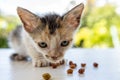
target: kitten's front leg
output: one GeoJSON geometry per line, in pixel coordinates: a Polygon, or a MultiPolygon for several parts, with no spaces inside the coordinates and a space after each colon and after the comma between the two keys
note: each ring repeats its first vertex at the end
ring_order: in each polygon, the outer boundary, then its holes
{"type": "Polygon", "coordinates": [[[28,49],[27,47],[27,54],[32,58],[32,62],[33,66],[38,67],[44,67],[49,65],[49,62],[48,61],[44,59],[43,55],[35,50],[34,47],[30,46],[29,47],[28,49]]]}
{"type": "Polygon", "coordinates": [[[27,54],[32,58],[32,62],[33,66],[38,67],[44,67],[49,65],[49,62],[48,61],[44,59],[43,55],[36,50],[33,44],[32,45],[30,40],[29,42],[30,39],[29,38],[27,39],[25,38],[24,42],[27,54]]]}

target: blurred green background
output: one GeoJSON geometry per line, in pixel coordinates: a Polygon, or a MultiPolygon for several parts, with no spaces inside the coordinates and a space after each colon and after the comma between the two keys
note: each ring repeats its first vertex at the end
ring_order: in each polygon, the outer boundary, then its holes
{"type": "Polygon", "coordinates": [[[16,26],[16,24],[17,26],[20,22],[16,16],[6,15],[5,16],[0,13],[0,48],[8,48],[7,39],[7,38],[9,34],[16,26]]]}
{"type": "MultiPolygon", "coordinates": [[[[119,44],[120,32],[120,13],[119,15],[116,11],[117,7],[115,5],[108,3],[107,3],[103,6],[95,6],[95,0],[87,0],[87,4],[85,5],[85,9],[82,17],[81,26],[76,33],[75,37],[74,38],[74,47],[91,48],[111,48],[115,47],[118,42],[119,44]]],[[[7,38],[11,30],[13,30],[17,25],[21,23],[18,17],[9,15],[6,15],[2,14],[2,11],[0,11],[0,48],[8,48],[7,42],[7,38]]],[[[74,4],[75,3],[74,0],[70,2],[70,4],[74,4]]]]}

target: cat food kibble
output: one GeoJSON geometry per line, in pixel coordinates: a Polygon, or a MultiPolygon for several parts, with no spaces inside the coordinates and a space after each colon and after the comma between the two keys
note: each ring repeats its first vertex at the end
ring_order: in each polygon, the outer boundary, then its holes
{"type": "Polygon", "coordinates": [[[54,69],[57,68],[58,64],[52,64],[52,68],[54,69]]]}
{"type": "Polygon", "coordinates": [[[73,69],[76,68],[77,65],[74,63],[75,64],[71,64],[70,67],[71,68],[73,69]]]}
{"type": "Polygon", "coordinates": [[[86,63],[81,63],[81,67],[86,67],[86,63]]]}
{"type": "Polygon", "coordinates": [[[53,69],[57,68],[59,66],[64,64],[66,62],[63,60],[57,63],[49,63],[49,66],[52,66],[53,69]]]}
{"type": "Polygon", "coordinates": [[[72,65],[74,63],[71,61],[69,61],[69,65],[72,65]]]}
{"type": "Polygon", "coordinates": [[[98,63],[94,62],[93,65],[96,69],[98,67],[98,63]]]}
{"type": "Polygon", "coordinates": [[[82,68],[78,70],[79,75],[80,74],[84,74],[85,70],[85,69],[82,68]]]}
{"type": "Polygon", "coordinates": [[[44,73],[42,76],[44,80],[50,80],[51,76],[49,73],[44,73]]]}
{"type": "Polygon", "coordinates": [[[77,64],[75,63],[74,64],[77,68],[77,64]]]}
{"type": "Polygon", "coordinates": [[[67,74],[72,74],[73,72],[73,70],[72,69],[68,69],[67,72],[67,74]]]}
{"type": "Polygon", "coordinates": [[[49,66],[52,66],[52,63],[49,63],[49,66]]]}
{"type": "Polygon", "coordinates": [[[60,60],[60,65],[62,65],[66,62],[63,60],[61,62],[60,60]]]}

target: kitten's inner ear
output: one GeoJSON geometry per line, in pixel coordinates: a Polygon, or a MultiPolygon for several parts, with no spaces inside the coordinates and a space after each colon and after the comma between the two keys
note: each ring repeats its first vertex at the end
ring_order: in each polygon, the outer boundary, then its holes
{"type": "Polygon", "coordinates": [[[29,32],[33,32],[33,30],[39,26],[41,22],[39,17],[31,12],[27,10],[20,7],[18,7],[17,10],[17,12],[23,24],[26,31],[29,32]]]}
{"type": "Polygon", "coordinates": [[[83,5],[82,3],[78,5],[72,9],[63,16],[63,22],[67,25],[72,27],[76,29],[78,26],[79,25],[81,16],[84,8],[84,3],[83,5]]]}

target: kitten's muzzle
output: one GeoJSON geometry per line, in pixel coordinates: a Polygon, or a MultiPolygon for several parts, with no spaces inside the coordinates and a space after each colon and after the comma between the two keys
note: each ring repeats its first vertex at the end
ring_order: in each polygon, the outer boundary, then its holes
{"type": "Polygon", "coordinates": [[[56,56],[52,56],[44,55],[48,58],[50,58],[54,60],[57,60],[59,58],[56,56]]]}
{"type": "Polygon", "coordinates": [[[50,57],[54,60],[57,60],[58,57],[56,56],[52,56],[50,57]]]}

